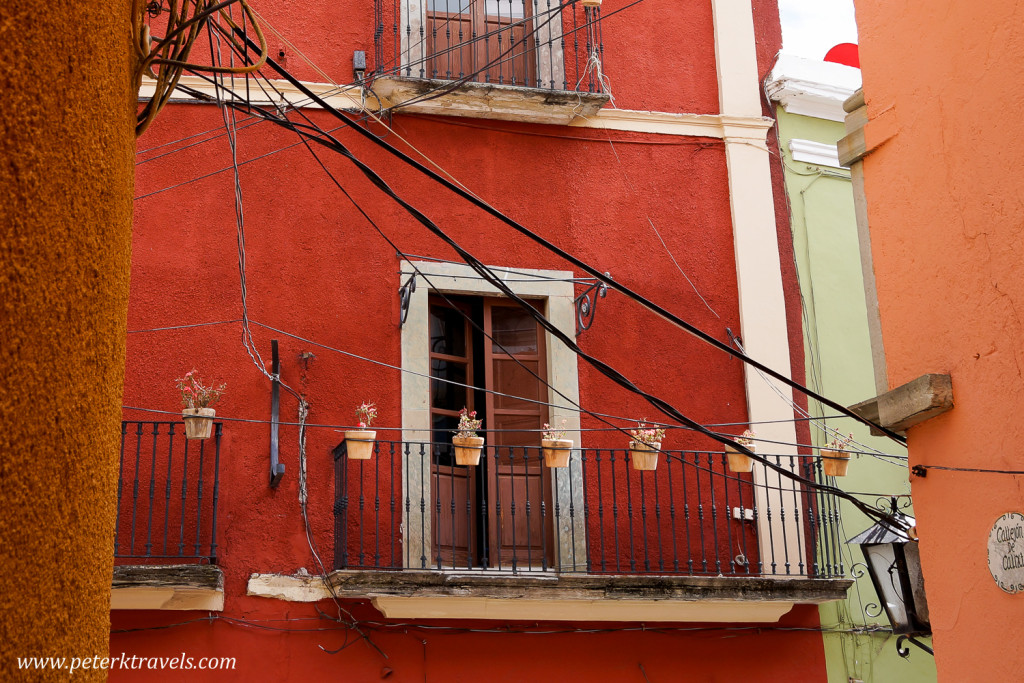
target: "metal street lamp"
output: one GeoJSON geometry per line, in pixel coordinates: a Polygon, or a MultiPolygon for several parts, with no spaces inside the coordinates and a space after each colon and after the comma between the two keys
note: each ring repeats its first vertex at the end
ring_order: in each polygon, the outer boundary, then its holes
{"type": "Polygon", "coordinates": [[[893,524],[881,521],[849,540],[847,543],[860,545],[865,557],[868,571],[877,594],[882,602],[894,633],[899,635],[896,645],[900,656],[909,656],[909,650],[902,644],[906,640],[934,655],[931,648],[916,640],[915,636],[929,635],[931,631],[927,604],[917,542],[915,520],[899,511],[894,497],[890,514],[897,523],[893,524]]]}

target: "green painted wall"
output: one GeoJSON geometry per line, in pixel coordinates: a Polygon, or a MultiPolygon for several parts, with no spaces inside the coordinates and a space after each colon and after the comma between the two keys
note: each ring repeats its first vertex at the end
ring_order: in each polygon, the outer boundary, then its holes
{"type": "MultiPolygon", "coordinates": [[[[793,161],[788,141],[798,139],[833,144],[846,133],[842,123],[786,113],[779,107],[778,120],[786,186],[791,208],[794,249],[803,304],[804,345],[808,386],[846,406],[875,396],[875,392],[852,189],[848,170],[793,161]]],[[[885,615],[869,617],[867,606],[880,604],[866,573],[852,587],[845,601],[821,606],[822,627],[852,632],[824,633],[829,683],[847,683],[851,680],[869,683],[922,683],[937,680],[932,656],[911,646],[910,659],[901,659],[896,652],[894,635],[870,632],[871,626],[887,626],[885,615]]],[[[836,482],[847,491],[909,494],[906,460],[853,456],[848,476],[836,482]]],[[[844,542],[870,525],[866,517],[847,503],[841,505],[841,539],[844,543],[844,565],[849,573],[853,563],[864,562],[861,550],[844,542]]],[[[826,420],[825,424],[845,434],[852,433],[858,442],[883,453],[905,456],[907,452],[888,439],[870,436],[867,429],[846,418],[826,420]]],[[[809,411],[817,417],[835,414],[812,401],[809,411]]],[[[827,440],[821,430],[811,427],[813,444],[820,446],[827,440]]]]}

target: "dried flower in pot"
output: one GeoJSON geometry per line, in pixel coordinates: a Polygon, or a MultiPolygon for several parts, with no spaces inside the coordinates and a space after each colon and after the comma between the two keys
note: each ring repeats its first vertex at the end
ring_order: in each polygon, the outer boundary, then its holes
{"type": "Polygon", "coordinates": [[[367,460],[372,457],[376,436],[376,431],[368,429],[377,417],[377,410],[374,403],[364,402],[356,408],[355,412],[358,422],[358,429],[345,431],[347,458],[357,460],[367,460]]]}
{"type": "MultiPolygon", "coordinates": [[[[738,451],[730,445],[726,444],[725,449],[727,455],[729,471],[736,473],[751,472],[754,461],[751,457],[738,451]]],[[[735,442],[753,451],[755,450],[754,438],[756,434],[751,430],[747,428],[741,436],[735,438],[735,442]]]]}
{"type": "Polygon", "coordinates": [[[484,438],[477,435],[476,430],[481,428],[482,419],[476,419],[476,411],[470,411],[465,406],[460,412],[460,420],[456,434],[452,440],[455,452],[455,465],[478,465],[484,443],[484,438]]]}
{"type": "Polygon", "coordinates": [[[184,408],[182,412],[187,439],[205,439],[210,437],[216,412],[211,406],[217,402],[223,394],[226,384],[206,386],[196,375],[195,368],[183,377],[175,380],[177,388],[181,394],[182,401],[184,408]]]}
{"type": "Polygon", "coordinates": [[[656,470],[662,441],[665,435],[665,429],[658,427],[648,427],[642,420],[636,429],[631,429],[629,434],[633,437],[629,444],[632,465],[635,470],[648,471],[656,470]]]}
{"type": "Polygon", "coordinates": [[[825,476],[846,476],[848,469],[851,455],[849,451],[851,445],[853,441],[853,435],[851,434],[847,437],[843,437],[832,440],[827,446],[820,449],[820,454],[822,459],[824,472],[825,476]]]}
{"type": "Polygon", "coordinates": [[[568,466],[573,445],[573,440],[564,438],[566,432],[565,427],[567,420],[563,418],[560,428],[556,429],[545,423],[542,439],[543,454],[545,465],[550,468],[563,468],[568,466]]]}

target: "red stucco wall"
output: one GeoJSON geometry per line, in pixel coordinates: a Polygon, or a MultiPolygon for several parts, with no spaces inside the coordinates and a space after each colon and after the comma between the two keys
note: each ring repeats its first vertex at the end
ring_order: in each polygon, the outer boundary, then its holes
{"type": "MultiPolygon", "coordinates": [[[[922,464],[985,469],[1022,470],[1020,412],[1024,404],[1021,306],[1024,296],[1020,249],[1024,219],[1019,178],[1012,170],[1024,137],[1016,118],[1023,82],[1016,58],[1024,46],[1024,32],[1020,28],[1020,3],[1004,0],[986,4],[984,13],[960,2],[915,2],[898,4],[867,0],[857,3],[864,87],[870,119],[869,136],[894,135],[865,160],[866,192],[889,384],[896,387],[925,373],[950,373],[953,382],[955,409],[908,431],[911,466],[922,464]]],[[[911,479],[940,681],[1016,680],[1024,662],[1019,645],[1024,629],[1020,615],[1024,597],[1001,592],[988,573],[986,546],[989,531],[999,515],[1024,508],[1020,476],[931,470],[926,478],[911,479]]]]}
{"type": "MultiPolygon", "coordinates": [[[[362,642],[333,657],[317,647],[338,648],[345,636],[329,631],[285,634],[256,626],[271,623],[280,628],[328,628],[309,606],[245,597],[246,580],[253,572],[317,571],[303,532],[297,499],[297,431],[283,426],[280,451],[288,470],[279,489],[268,488],[269,428],[266,423],[227,422],[222,443],[218,564],[225,570],[226,615],[242,622],[198,623],[166,630],[120,631],[194,619],[196,614],[116,613],[112,653],[238,656],[239,671],[261,678],[377,678],[389,666],[396,680],[462,680],[482,673],[499,680],[545,680],[555,662],[567,680],[674,680],[686,669],[698,680],[735,680],[756,670],[758,680],[817,680],[825,675],[820,635],[811,631],[635,631],[533,635],[427,632],[375,633],[374,640],[393,658],[386,662],[362,642]],[[471,652],[469,665],[455,656],[471,652]]],[[[520,222],[721,339],[739,330],[726,164],[722,142],[714,140],[399,114],[393,119],[396,131],[486,200],[520,222]],[[676,269],[646,220],[651,217],[674,255],[717,315],[708,310],[676,269]]],[[[338,349],[400,366],[398,259],[299,145],[240,167],[245,204],[248,311],[252,319],[338,349]]],[[[230,165],[219,113],[211,106],[171,105],[140,142],[130,331],[237,319],[241,311],[231,175],[228,171],[182,185],[230,165]],[[207,129],[215,139],[163,156],[180,145],[163,145],[207,129]]],[[[596,325],[578,339],[584,348],[702,423],[741,423],[746,416],[742,366],[613,293],[598,302],[596,325]]],[[[718,110],[710,5],[642,3],[605,21],[606,68],[619,108],[707,113],[718,110]]],[[[195,366],[206,379],[229,384],[218,414],[261,421],[270,418],[270,384],[252,367],[237,324],[129,334],[126,405],[174,412],[178,407],[172,380],[195,366]]],[[[351,424],[353,407],[367,398],[379,403],[381,436],[401,425],[399,373],[253,326],[257,347],[269,363],[270,338],[281,339],[282,379],[308,398],[313,425],[351,424]],[[306,364],[299,357],[308,350],[317,356],[306,364]]],[[[486,263],[513,267],[567,269],[567,265],[346,131],[337,136],[400,192],[486,263]]],[[[337,80],[347,81],[351,49],[372,49],[370,16],[333,7],[316,9],[317,22],[284,6],[260,11],[337,80]]],[[[337,156],[321,157],[383,230],[409,254],[453,259],[455,255],[337,156]]],[[[333,462],[329,451],[343,438],[334,428],[313,426],[308,434],[310,520],[313,538],[327,564],[333,555],[333,462]]],[[[583,406],[604,413],[655,417],[655,411],[581,362],[579,380],[583,406]]],[[[780,175],[774,174],[795,374],[802,368],[799,307],[780,175]]],[[[261,123],[239,132],[239,160],[251,160],[297,142],[293,134],[261,123]]],[[[766,72],[781,40],[774,1],[755,3],[760,70],[766,72]]],[[[665,447],[712,449],[712,444],[675,429],[665,447]]],[[[817,610],[797,609],[783,621],[786,626],[817,628],[817,610]]],[[[624,438],[590,431],[582,446],[623,448],[624,438]]],[[[305,78],[316,78],[286,46],[286,66],[305,78]]],[[[295,421],[295,400],[283,394],[282,421],[295,421]]],[[[168,419],[164,415],[126,410],[126,419],[168,419]]],[[[375,610],[355,604],[356,613],[379,621],[375,610]]],[[[324,114],[310,114],[326,129],[337,124],[324,114]]],[[[605,15],[627,3],[605,3],[605,15]]],[[[608,625],[574,624],[584,631],[608,625]]],[[[583,427],[604,426],[585,417],[583,427]]]]}
{"type": "MultiPolygon", "coordinates": [[[[776,683],[824,680],[824,661],[820,634],[800,628],[817,624],[816,608],[798,608],[781,622],[779,630],[760,630],[755,627],[688,624],[669,626],[606,623],[600,624],[545,623],[526,625],[539,633],[471,633],[459,629],[495,629],[495,622],[457,623],[454,631],[450,622],[423,622],[424,629],[402,623],[384,632],[373,629],[366,631],[387,658],[330,622],[316,619],[309,607],[289,605],[288,618],[276,609],[272,621],[249,623],[205,620],[164,630],[130,631],[134,628],[186,621],[179,615],[115,612],[113,628],[126,630],[112,637],[111,655],[174,658],[184,652],[198,661],[200,657],[236,657],[234,673],[189,671],[188,680],[289,680],[392,681],[399,682],[492,680],[502,683],[533,680],[579,682],[606,681],[694,681],[724,683],[747,679],[776,683]],[[282,628],[304,629],[308,632],[282,633],[282,628]],[[349,647],[336,654],[325,653],[349,643],[349,647]]],[[[111,681],[181,681],[181,672],[112,670],[111,681]]],[[[336,612],[325,604],[325,611],[336,612]]]]}

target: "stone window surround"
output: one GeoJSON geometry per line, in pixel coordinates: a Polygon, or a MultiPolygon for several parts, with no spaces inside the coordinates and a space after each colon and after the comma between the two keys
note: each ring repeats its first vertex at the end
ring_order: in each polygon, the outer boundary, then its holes
{"type": "MultiPolygon", "coordinates": [[[[417,262],[415,266],[423,276],[411,296],[406,320],[401,330],[402,368],[409,371],[402,375],[402,414],[403,440],[409,442],[429,441],[430,437],[429,380],[430,369],[428,360],[429,336],[428,300],[430,291],[473,296],[500,296],[501,292],[483,280],[468,265],[440,262],[417,262]]],[[[507,269],[490,265],[495,272],[509,276],[508,286],[521,297],[544,300],[543,312],[554,325],[567,334],[575,335],[574,289],[571,271],[542,270],[523,268],[507,269]],[[530,275],[536,275],[537,279],[523,282],[530,275]]],[[[558,555],[564,562],[555,569],[561,573],[586,571],[586,526],[583,514],[561,515],[556,531],[558,555]],[[574,557],[575,565],[566,566],[565,561],[574,557]]],[[[577,362],[575,353],[549,337],[546,346],[549,385],[574,402],[579,402],[577,362]]],[[[571,506],[583,511],[583,476],[577,448],[573,456],[566,477],[560,473],[552,482],[552,495],[564,511],[571,506]]],[[[417,486],[414,491],[402,491],[412,502],[402,530],[424,528],[423,538],[432,539],[429,514],[424,519],[420,512],[420,495],[425,499],[424,509],[431,510],[429,486],[423,491],[417,486]]],[[[579,431],[579,413],[550,388],[547,402],[552,405],[550,418],[553,424],[565,419],[567,432],[579,431]]],[[[429,550],[422,547],[421,534],[403,534],[403,562],[405,567],[419,569],[421,555],[430,556],[429,550]]],[[[420,458],[403,455],[403,481],[418,481],[423,474],[420,458]]],[[[403,264],[401,278],[403,282],[416,271],[408,264],[403,264]]]]}

